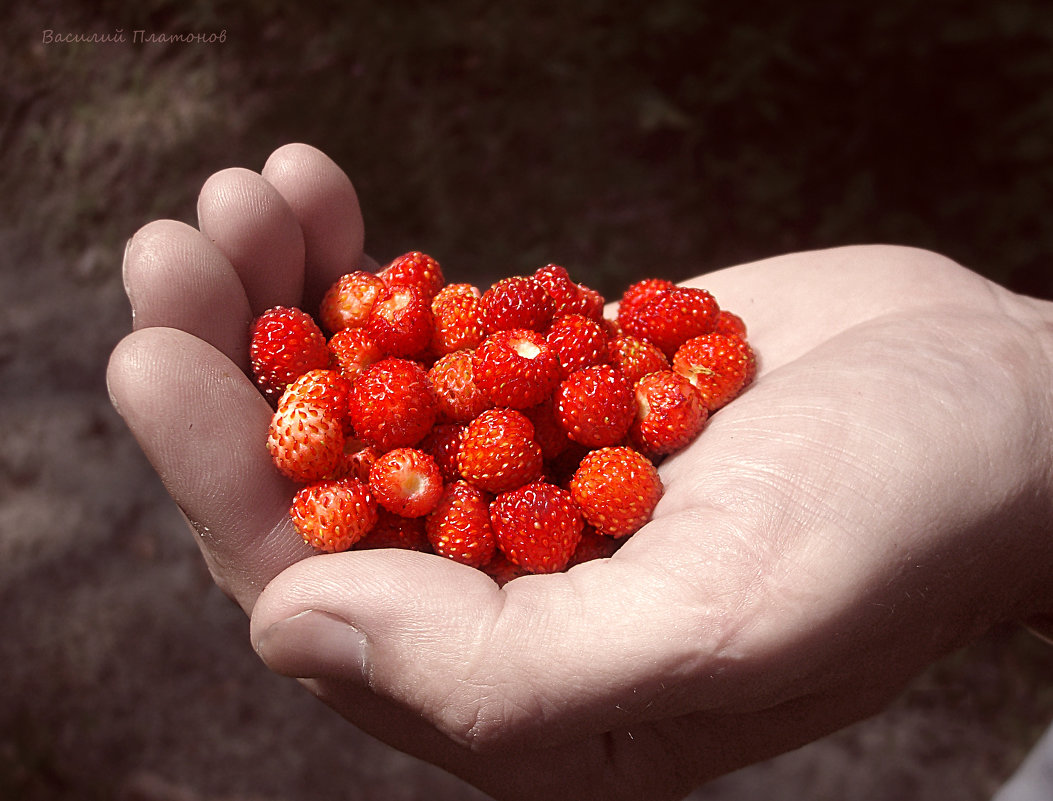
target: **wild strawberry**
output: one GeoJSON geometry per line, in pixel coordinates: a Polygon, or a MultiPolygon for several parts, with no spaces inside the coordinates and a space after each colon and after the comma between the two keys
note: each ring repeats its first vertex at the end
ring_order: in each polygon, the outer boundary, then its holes
{"type": "Polygon", "coordinates": [[[599,293],[583,285],[575,283],[563,266],[548,264],[535,271],[531,277],[545,288],[554,301],[556,314],[565,313],[579,314],[597,321],[601,317],[604,303],[599,293]]]}
{"type": "Polygon", "coordinates": [[[596,290],[583,284],[578,285],[581,295],[581,304],[583,316],[602,322],[604,308],[606,301],[602,294],[596,290]]]}
{"type": "Polygon", "coordinates": [[[277,403],[288,384],[311,369],[329,367],[330,357],[323,333],[310,315],[296,308],[277,306],[264,312],[253,321],[250,333],[250,352],[252,371],[257,385],[273,406],[277,403]]]}
{"type": "Polygon", "coordinates": [[[616,444],[625,437],[634,419],[635,409],[632,385],[620,369],[607,365],[600,365],[583,369],[571,375],[561,383],[556,395],[556,414],[560,424],[572,440],[590,447],[601,447],[616,444]]]}
{"type": "Polygon", "coordinates": [[[747,339],[747,330],[746,325],[742,318],[736,314],[722,309],[718,317],[715,332],[728,335],[738,336],[744,340],[747,339]]]}
{"type": "Polygon", "coordinates": [[[465,283],[447,284],[432,300],[431,305],[434,322],[431,350],[437,357],[463,349],[474,349],[486,336],[487,332],[482,319],[481,293],[475,286],[465,283]]]}
{"type": "Polygon", "coordinates": [[[280,404],[271,419],[268,433],[267,448],[276,467],[286,476],[301,483],[316,481],[331,476],[342,459],[345,438],[342,420],[326,404],[290,395],[280,404]]]}
{"type": "Polygon", "coordinates": [[[326,407],[330,414],[341,423],[345,435],[350,436],[353,432],[348,413],[348,402],[352,384],[338,371],[320,368],[309,371],[298,378],[287,387],[279,402],[279,409],[294,398],[310,403],[326,407]]]}
{"type": "Polygon", "coordinates": [[[551,394],[559,381],[559,364],[555,353],[540,333],[525,329],[509,329],[491,334],[473,353],[473,373],[475,382],[496,406],[520,409],[535,405],[551,394]]]}
{"type": "Polygon", "coordinates": [[[579,510],[568,492],[554,485],[538,481],[498,495],[490,507],[491,523],[499,549],[514,563],[534,573],[550,573],[565,570],[580,540],[584,523],[579,510]]]}
{"type": "Polygon", "coordinates": [[[581,313],[577,306],[580,295],[577,284],[571,279],[567,270],[559,264],[547,264],[537,269],[530,277],[543,286],[554,301],[556,313],[581,313]]]}
{"type": "Polygon", "coordinates": [[[489,514],[490,494],[462,480],[447,485],[433,512],[426,517],[425,528],[429,542],[435,553],[463,564],[478,568],[487,565],[493,557],[496,546],[489,514]]]}
{"type": "Polygon", "coordinates": [[[663,492],[663,487],[656,468],[646,457],[629,447],[620,446],[594,450],[584,457],[570,482],[570,492],[587,522],[606,535],[619,538],[635,532],[650,519],[654,509],[663,492]]]}
{"type": "Polygon", "coordinates": [[[465,425],[452,423],[435,425],[427,435],[418,443],[417,447],[434,457],[444,481],[450,482],[460,478],[457,462],[458,454],[465,425]]]}
{"type": "Polygon", "coordinates": [[[510,329],[525,329],[541,331],[547,328],[555,312],[555,304],[551,296],[539,282],[531,278],[523,276],[515,276],[499,280],[482,295],[481,301],[483,321],[489,333],[510,329]]]}
{"type": "Polygon", "coordinates": [[[737,396],[752,380],[755,370],[755,358],[749,343],[739,336],[711,333],[693,338],[679,348],[673,358],[673,370],[686,378],[695,388],[709,411],[715,411],[737,396]]]}
{"type": "Polygon", "coordinates": [[[439,262],[429,255],[416,251],[401,255],[392,261],[377,274],[387,287],[411,286],[417,288],[429,301],[443,288],[445,281],[439,262]]]}
{"type": "Polygon", "coordinates": [[[616,319],[601,317],[599,320],[600,324],[603,326],[609,341],[613,340],[624,335],[616,319]]]}
{"type": "Polygon", "coordinates": [[[327,408],[334,417],[341,420],[346,417],[348,400],[352,383],[335,370],[319,368],[308,371],[288,385],[278,405],[285,403],[293,398],[321,405],[327,408]]]}
{"type": "Polygon", "coordinates": [[[648,340],[660,348],[670,358],[678,347],[692,337],[711,332],[715,328],[720,309],[712,295],[703,289],[676,287],[643,303],[630,314],[625,316],[619,315],[619,322],[626,333],[648,340]]]}
{"type": "Polygon", "coordinates": [[[533,427],[533,438],[541,448],[543,459],[547,462],[557,458],[570,446],[571,441],[557,419],[553,397],[549,397],[539,404],[521,410],[531,423],[533,427]]]}
{"type": "Polygon", "coordinates": [[[429,299],[414,286],[395,286],[385,290],[376,300],[367,319],[365,327],[368,334],[386,355],[407,358],[419,357],[428,349],[431,343],[433,327],[433,318],[429,299]]]}
{"type": "Polygon", "coordinates": [[[428,378],[436,398],[440,415],[451,421],[466,423],[494,405],[487,394],[478,385],[474,379],[473,355],[469,350],[462,350],[442,356],[428,371],[428,378]]]}
{"type": "Polygon", "coordinates": [[[586,524],[583,529],[581,538],[567,567],[571,567],[585,562],[603,558],[608,558],[613,555],[624,541],[600,534],[593,526],[586,524]]]}
{"type": "Polygon", "coordinates": [[[323,327],[332,334],[348,328],[358,328],[364,326],[371,309],[379,295],[385,288],[384,282],[374,274],[366,271],[355,271],[344,275],[330,286],[323,298],[320,307],[319,318],[323,327]]]}
{"type": "Polygon", "coordinates": [[[333,478],[353,477],[365,484],[368,484],[370,470],[380,454],[374,447],[367,445],[361,440],[354,437],[346,437],[342,456],[332,475],[333,478]]]}
{"type": "Polygon", "coordinates": [[[552,323],[545,336],[546,342],[552,347],[559,361],[561,379],[578,370],[591,366],[608,362],[608,341],[606,333],[602,326],[596,321],[579,314],[563,314],[552,323]]]}
{"type": "Polygon", "coordinates": [[[611,364],[620,368],[633,384],[648,373],[670,369],[669,360],[657,346],[645,340],[624,334],[609,341],[608,354],[611,364]]]}
{"type": "Polygon", "coordinates": [[[310,484],[298,491],[292,501],[290,513],[294,526],[306,542],[318,550],[328,552],[346,551],[365,536],[377,520],[376,504],[367,487],[352,477],[338,480],[328,480],[310,484]]]}
{"type": "Polygon", "coordinates": [[[386,549],[384,548],[428,552],[432,550],[426,534],[423,517],[412,518],[400,517],[381,506],[377,506],[377,522],[354,546],[355,550],[386,549]]]}
{"type": "Polygon", "coordinates": [[[333,365],[346,379],[353,380],[366,367],[380,360],[384,355],[366,331],[361,328],[344,328],[330,338],[328,345],[332,357],[333,365]]]}
{"type": "Polygon", "coordinates": [[[568,438],[566,449],[554,457],[546,460],[544,467],[543,478],[548,482],[564,488],[568,488],[570,480],[582,460],[592,449],[568,438]]]}
{"type": "Polygon", "coordinates": [[[618,313],[619,324],[650,300],[658,296],[676,288],[676,284],[666,279],[654,278],[648,278],[631,284],[624,292],[619,304],[618,313]]]}
{"type": "Polygon", "coordinates": [[[377,502],[386,509],[403,517],[421,517],[431,512],[442,493],[443,483],[440,471],[433,457],[418,449],[405,447],[394,449],[380,456],[372,465],[369,476],[369,486],[377,502]]]}
{"type": "Polygon", "coordinates": [[[648,457],[655,457],[676,451],[684,447],[696,437],[704,426],[708,413],[697,392],[685,377],[668,370],[648,374],[635,383],[634,392],[637,404],[636,417],[630,430],[630,438],[648,457]]]}
{"type": "Polygon", "coordinates": [[[481,568],[499,587],[503,587],[509,582],[522,576],[531,575],[530,571],[512,562],[498,549],[489,563],[481,568]]]}
{"type": "Polygon", "coordinates": [[[383,452],[398,447],[410,447],[420,441],[430,430],[436,419],[437,407],[424,368],[412,361],[390,357],[367,367],[353,383],[348,412],[357,436],[383,452]]]}
{"type": "Polygon", "coordinates": [[[492,409],[486,411],[467,425],[463,432],[458,457],[458,469],[463,478],[480,488],[493,493],[505,492],[539,478],[542,468],[542,455],[540,447],[534,439],[532,425],[522,413],[508,409],[492,409]]]}

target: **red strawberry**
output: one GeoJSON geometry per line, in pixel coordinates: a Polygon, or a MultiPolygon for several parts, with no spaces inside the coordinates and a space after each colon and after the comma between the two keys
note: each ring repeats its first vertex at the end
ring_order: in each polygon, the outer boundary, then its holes
{"type": "Polygon", "coordinates": [[[481,298],[483,320],[488,332],[493,333],[497,331],[511,329],[525,329],[541,331],[547,328],[555,312],[555,303],[550,295],[540,283],[532,278],[521,276],[513,276],[499,281],[489,288],[481,298]]]}
{"type": "Polygon", "coordinates": [[[619,321],[624,332],[647,340],[659,347],[670,358],[678,347],[692,337],[711,332],[715,328],[720,309],[712,295],[703,289],[675,287],[644,302],[630,313],[619,316],[619,321]]]}
{"type": "Polygon", "coordinates": [[[380,454],[374,447],[365,444],[362,440],[351,437],[346,437],[342,457],[333,473],[332,478],[354,477],[363,483],[368,484],[370,470],[380,454]]]}
{"type": "Polygon", "coordinates": [[[436,419],[437,407],[424,369],[416,362],[390,357],[367,367],[353,383],[348,412],[357,436],[382,452],[398,447],[412,447],[428,433],[436,419]]]}
{"type": "Polygon", "coordinates": [[[334,365],[346,378],[353,380],[366,367],[380,360],[384,355],[366,331],[361,328],[344,328],[331,337],[328,344],[334,365]]]}
{"type": "Polygon", "coordinates": [[[344,275],[330,286],[323,298],[320,307],[319,318],[323,327],[332,334],[348,328],[358,328],[364,325],[371,309],[379,295],[385,288],[384,282],[374,274],[364,271],[356,271],[344,275]]]}
{"type": "Polygon", "coordinates": [[[560,265],[548,264],[535,271],[532,278],[543,285],[554,301],[556,314],[565,313],[576,313],[597,321],[602,315],[604,302],[599,293],[583,285],[577,284],[571,279],[567,271],[560,265]]]}
{"type": "Polygon", "coordinates": [[[564,488],[568,488],[570,479],[578,467],[581,461],[592,449],[567,438],[567,448],[553,458],[547,459],[543,476],[544,480],[564,488]]]}
{"type": "Polygon", "coordinates": [[[563,314],[552,323],[545,336],[546,341],[554,351],[559,361],[561,378],[565,378],[578,370],[591,366],[608,362],[608,339],[605,329],[596,321],[579,314],[563,314]]]}
{"type": "Polygon", "coordinates": [[[324,406],[331,415],[341,423],[344,434],[350,436],[353,432],[348,412],[348,405],[352,384],[338,371],[327,369],[315,369],[307,372],[289,385],[279,401],[279,409],[294,398],[313,404],[324,406]]]}
{"type": "Polygon", "coordinates": [[[599,319],[600,324],[603,326],[609,341],[613,340],[624,335],[617,320],[603,317],[599,319]]]}
{"type": "Polygon", "coordinates": [[[487,394],[478,385],[474,379],[473,355],[469,350],[460,350],[441,357],[428,372],[428,377],[435,395],[440,415],[454,422],[467,422],[494,405],[487,394]]]}
{"type": "Polygon", "coordinates": [[[418,443],[417,447],[431,455],[435,460],[445,481],[449,482],[460,478],[457,463],[458,454],[465,425],[458,424],[440,424],[434,426],[428,434],[418,443]]]}
{"type": "Polygon", "coordinates": [[[663,487],[655,466],[643,455],[629,447],[620,446],[594,450],[584,457],[570,482],[570,492],[587,522],[606,535],[619,538],[635,532],[650,519],[654,509],[663,492],[663,487]]]}
{"type": "Polygon", "coordinates": [[[250,355],[253,374],[257,385],[272,404],[276,404],[288,384],[311,369],[329,367],[330,357],[323,333],[310,315],[296,308],[278,306],[265,311],[255,319],[251,327],[250,355]]]}
{"type": "Polygon", "coordinates": [[[383,353],[392,356],[410,358],[421,356],[430,347],[433,330],[433,320],[430,301],[418,288],[410,286],[395,286],[385,290],[374,303],[365,325],[366,331],[383,353]]]}
{"type": "Polygon", "coordinates": [[[603,319],[604,308],[606,301],[601,293],[583,284],[578,284],[582,299],[582,315],[601,322],[603,319]]]}
{"type": "Polygon", "coordinates": [[[616,444],[625,437],[634,419],[635,409],[632,385],[622,371],[609,365],[599,365],[581,370],[571,375],[561,383],[556,395],[556,414],[560,424],[572,440],[590,447],[602,447],[616,444]]]}
{"type": "Polygon", "coordinates": [[[625,290],[619,304],[618,313],[619,324],[647,302],[658,296],[676,288],[675,284],[667,279],[649,278],[634,283],[625,290]]]}
{"type": "Polygon", "coordinates": [[[501,588],[514,579],[527,575],[531,575],[530,571],[510,561],[503,553],[497,550],[489,563],[481,569],[489,576],[501,588]]]}
{"type": "Polygon", "coordinates": [[[497,493],[513,489],[536,479],[541,475],[542,456],[540,447],[533,438],[533,428],[530,422],[522,413],[508,409],[490,409],[468,424],[463,432],[458,457],[458,470],[465,480],[486,491],[497,493]]]}
{"type": "Polygon", "coordinates": [[[351,382],[335,370],[318,368],[306,372],[288,386],[279,403],[284,404],[293,398],[322,405],[336,418],[342,420],[346,417],[348,400],[351,389],[351,382]]]}
{"type": "Polygon", "coordinates": [[[676,451],[684,447],[697,436],[704,426],[708,413],[697,392],[685,377],[668,370],[647,374],[635,384],[634,389],[637,405],[637,414],[630,431],[630,439],[649,457],[655,457],[676,451]]]}
{"type": "Polygon", "coordinates": [[[490,494],[462,480],[447,485],[435,509],[426,519],[425,527],[429,542],[435,553],[463,564],[478,568],[487,565],[494,555],[496,546],[489,514],[490,494]]]}
{"type": "Polygon", "coordinates": [[[347,550],[366,535],[376,522],[377,514],[375,501],[365,485],[353,478],[317,482],[309,485],[296,492],[290,510],[290,515],[297,530],[308,544],[321,551],[336,552],[347,550]]]}
{"type": "Polygon", "coordinates": [[[570,278],[569,274],[565,268],[556,264],[548,264],[538,269],[530,276],[536,281],[543,286],[554,301],[556,313],[581,313],[578,305],[580,298],[580,292],[576,283],[570,278]]]}
{"type": "Polygon", "coordinates": [[[489,336],[473,353],[474,380],[496,406],[520,409],[537,404],[550,395],[559,382],[559,364],[555,353],[540,333],[525,329],[508,329],[489,336]]]}
{"type": "Polygon", "coordinates": [[[586,524],[582,532],[581,539],[567,567],[571,567],[585,562],[603,558],[608,558],[613,555],[624,541],[600,534],[595,528],[590,525],[586,524]]]}
{"type": "Polygon", "coordinates": [[[416,287],[429,301],[443,288],[445,281],[439,262],[429,255],[414,250],[395,259],[379,272],[378,276],[388,288],[404,286],[416,287]]]}
{"type": "Polygon", "coordinates": [[[421,517],[431,512],[442,494],[443,484],[441,473],[433,457],[418,449],[404,447],[394,449],[380,456],[371,467],[369,475],[369,486],[378,503],[390,511],[403,517],[421,517]]]}
{"type": "Polygon", "coordinates": [[[537,405],[521,410],[531,423],[533,427],[533,438],[541,447],[543,458],[547,462],[555,459],[570,447],[571,441],[557,419],[553,397],[549,397],[537,405]]]}
{"type": "Polygon", "coordinates": [[[491,524],[500,550],[514,563],[534,573],[550,573],[565,570],[580,540],[584,523],[579,510],[568,492],[554,485],[538,481],[498,495],[490,507],[491,524]]]}
{"type": "Polygon", "coordinates": [[[424,517],[410,518],[402,517],[391,512],[379,505],[377,511],[378,517],[376,523],[364,537],[355,544],[355,550],[383,549],[387,548],[428,552],[432,550],[426,534],[424,517]]]}
{"type": "Polygon", "coordinates": [[[635,382],[649,373],[670,368],[669,360],[665,355],[656,345],[639,338],[627,335],[623,335],[612,339],[609,344],[608,353],[611,364],[622,369],[631,382],[635,382]]]}
{"type": "Polygon", "coordinates": [[[440,356],[463,349],[472,349],[482,342],[487,333],[482,317],[481,293],[475,286],[465,283],[447,284],[432,300],[431,307],[434,320],[434,327],[431,348],[434,354],[440,356]]]}
{"type": "Polygon", "coordinates": [[[345,439],[342,420],[325,403],[301,399],[295,395],[287,395],[272,417],[268,432],[267,447],[275,465],[285,476],[302,483],[312,482],[331,476],[337,468],[342,458],[345,439]]]}
{"type": "Polygon", "coordinates": [[[709,411],[715,411],[737,396],[752,381],[755,371],[755,357],[749,344],[741,337],[716,333],[711,333],[693,338],[679,348],[673,358],[673,370],[686,378],[696,389],[709,411]]]}
{"type": "Polygon", "coordinates": [[[718,333],[738,336],[744,340],[747,339],[747,330],[746,325],[742,318],[736,314],[722,309],[718,317],[715,332],[718,333]]]}

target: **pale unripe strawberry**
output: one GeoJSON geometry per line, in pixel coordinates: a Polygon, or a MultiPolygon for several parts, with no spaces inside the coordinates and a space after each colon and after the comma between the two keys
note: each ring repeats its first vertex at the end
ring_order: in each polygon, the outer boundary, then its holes
{"type": "Polygon", "coordinates": [[[329,407],[322,403],[293,396],[279,406],[272,417],[268,434],[267,447],[274,463],[283,474],[292,479],[303,483],[315,481],[332,476],[343,458],[344,442],[343,422],[329,407]]]}
{"type": "Polygon", "coordinates": [[[377,510],[375,501],[365,485],[353,478],[313,482],[297,492],[291,504],[290,513],[294,526],[308,544],[323,552],[335,552],[346,551],[363,538],[373,527],[377,520],[377,510]]]}

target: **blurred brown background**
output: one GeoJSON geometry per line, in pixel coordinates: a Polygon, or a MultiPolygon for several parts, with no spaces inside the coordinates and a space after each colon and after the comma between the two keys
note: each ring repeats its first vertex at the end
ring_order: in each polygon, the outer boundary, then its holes
{"type": "MultiPolygon", "coordinates": [[[[288,682],[268,674],[248,647],[246,619],[212,585],[177,514],[107,401],[103,373],[109,350],[131,325],[119,275],[123,243],[142,223],[163,216],[193,223],[196,192],[209,173],[233,165],[259,169],[270,151],[287,141],[306,141],[327,151],[353,178],[363,204],[369,252],[382,260],[414,247],[435,253],[449,274],[478,283],[554,260],[611,296],[645,273],[679,278],[788,250],[882,240],[934,248],[1022,292],[1053,298],[1053,224],[1053,5],[1039,0],[865,4],[673,1],[503,4],[318,2],[308,10],[269,0],[244,8],[228,2],[54,2],[8,9],[0,52],[0,375],[5,436],[0,452],[0,799],[149,799],[155,801],[299,801],[303,799],[474,799],[480,796],[451,777],[372,742],[288,682]],[[134,42],[134,30],[148,37],[225,33],[224,42],[134,42]],[[115,38],[120,29],[126,41],[58,42],[66,34],[115,38]]],[[[695,794],[697,799],[986,800],[1053,717],[1053,651],[1008,628],[933,667],[888,712],[802,750],[719,781],[695,794]]]]}

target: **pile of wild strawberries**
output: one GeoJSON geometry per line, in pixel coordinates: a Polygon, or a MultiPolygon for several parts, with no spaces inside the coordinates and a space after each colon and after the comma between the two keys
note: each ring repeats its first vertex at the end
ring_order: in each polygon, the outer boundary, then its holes
{"type": "Polygon", "coordinates": [[[377,272],[357,271],[344,275],[325,293],[317,320],[301,309],[275,306],[258,317],[251,327],[251,360],[256,383],[275,408],[266,443],[277,469],[304,486],[295,494],[289,514],[303,539],[322,552],[389,546],[428,551],[483,570],[502,583],[524,573],[558,572],[585,560],[611,555],[620,543],[649,520],[663,489],[655,464],[699,435],[710,413],[731,401],[752,379],[756,364],[741,317],[719,308],[711,293],[655,278],[639,281],[625,290],[615,319],[603,319],[604,299],[556,265],[500,280],[484,292],[467,283],[446,284],[439,262],[424,253],[410,251],[377,272]]]}

